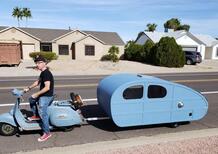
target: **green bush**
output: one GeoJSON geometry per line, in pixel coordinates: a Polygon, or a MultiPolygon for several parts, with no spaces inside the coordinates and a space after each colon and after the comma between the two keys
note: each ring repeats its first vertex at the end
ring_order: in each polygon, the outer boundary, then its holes
{"type": "Polygon", "coordinates": [[[133,41],[129,41],[125,46],[124,58],[127,60],[135,61],[139,61],[142,62],[143,60],[143,46],[141,45],[135,44],[135,42],[133,41]]]}
{"type": "Polygon", "coordinates": [[[118,56],[119,52],[119,48],[115,46],[113,46],[109,49],[108,53],[109,54],[107,54],[103,56],[102,56],[101,60],[103,61],[108,60],[110,60],[114,62],[118,62],[119,60],[118,56]]]}
{"type": "Polygon", "coordinates": [[[101,61],[110,61],[111,60],[111,56],[110,58],[109,54],[105,54],[107,55],[103,55],[101,58],[101,61]]]}
{"type": "Polygon", "coordinates": [[[32,52],[28,55],[32,58],[35,59],[37,55],[40,55],[49,61],[54,60],[55,60],[59,57],[55,54],[57,53],[51,52],[32,52]]]}
{"type": "Polygon", "coordinates": [[[147,40],[143,46],[143,51],[141,55],[142,55],[143,62],[150,63],[152,63],[151,59],[152,57],[152,48],[153,48],[155,44],[150,40],[147,40]]]}
{"type": "Polygon", "coordinates": [[[167,37],[163,37],[157,44],[156,43],[153,49],[152,47],[152,55],[151,57],[153,61],[151,62],[154,64],[159,66],[174,67],[183,67],[185,63],[185,56],[181,46],[177,44],[174,38],[167,37]]]}
{"type": "Polygon", "coordinates": [[[113,62],[118,62],[119,60],[118,56],[119,52],[119,48],[115,46],[113,46],[109,49],[108,54],[109,52],[109,56],[113,62]]]}

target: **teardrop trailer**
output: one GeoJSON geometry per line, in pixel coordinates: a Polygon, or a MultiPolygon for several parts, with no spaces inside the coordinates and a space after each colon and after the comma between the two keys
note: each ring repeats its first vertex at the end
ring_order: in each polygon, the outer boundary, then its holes
{"type": "MultiPolygon", "coordinates": [[[[80,99],[79,102],[75,100],[73,94],[71,97],[72,100],[53,101],[48,109],[51,129],[56,128],[71,127],[75,125],[81,125],[84,121],[88,121],[110,119],[119,127],[126,127],[155,124],[168,123],[174,124],[176,127],[181,122],[198,120],[202,118],[207,114],[208,108],[208,103],[204,96],[198,92],[190,88],[183,85],[160,79],[155,77],[135,74],[116,74],[106,77],[100,81],[97,90],[97,101],[100,106],[107,115],[109,117],[95,117],[85,118],[78,112],[78,108],[82,105],[80,99]]],[[[7,136],[15,134],[17,130],[36,130],[41,128],[38,122],[30,123],[22,114],[19,108],[20,101],[23,94],[22,91],[15,90],[13,94],[18,98],[14,106],[9,113],[0,114],[0,133],[7,136]]]]}
{"type": "Polygon", "coordinates": [[[122,127],[156,124],[167,123],[171,123],[178,127],[178,122],[199,120],[205,116],[208,110],[208,103],[204,96],[198,92],[190,88],[183,85],[160,79],[155,77],[142,75],[130,74],[118,74],[107,77],[101,81],[98,87],[97,92],[97,96],[98,102],[103,109],[107,114],[114,122],[117,126],[122,127]]]}

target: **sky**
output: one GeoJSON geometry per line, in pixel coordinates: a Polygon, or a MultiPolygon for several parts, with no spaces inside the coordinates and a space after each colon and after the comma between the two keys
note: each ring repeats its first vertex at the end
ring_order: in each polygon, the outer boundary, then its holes
{"type": "Polygon", "coordinates": [[[33,17],[29,19],[27,25],[24,18],[20,23],[20,27],[42,28],[63,29],[73,29],[97,31],[117,32],[123,40],[125,42],[131,40],[135,40],[139,32],[147,29],[147,23],[154,23],[158,25],[155,31],[163,32],[164,30],[163,24],[168,20],[172,18],[178,18],[182,24],[186,24],[190,25],[190,32],[197,34],[206,34],[214,37],[218,37],[218,0],[145,0],[0,0],[0,26],[13,26],[17,27],[18,23],[16,18],[12,17],[13,8],[18,7],[22,8],[26,7],[30,9],[33,17]]]}

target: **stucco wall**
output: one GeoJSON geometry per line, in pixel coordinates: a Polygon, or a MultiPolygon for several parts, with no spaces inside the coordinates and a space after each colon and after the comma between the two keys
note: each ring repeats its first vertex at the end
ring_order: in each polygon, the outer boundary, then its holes
{"type": "Polygon", "coordinates": [[[71,50],[72,42],[75,42],[85,36],[84,34],[78,31],[76,31],[64,37],[59,39],[52,43],[52,48],[53,52],[54,52],[58,55],[59,59],[67,59],[72,60],[72,52],[71,50]],[[69,47],[69,55],[59,55],[58,46],[60,45],[68,45],[69,47]]]}
{"type": "Polygon", "coordinates": [[[105,47],[104,49],[104,44],[103,44],[95,39],[92,38],[92,37],[88,37],[80,41],[75,44],[75,54],[76,60],[99,60],[102,56],[105,51],[104,52],[105,47]],[[91,45],[95,46],[95,55],[93,56],[85,56],[85,45],[91,45]]]}
{"type": "Polygon", "coordinates": [[[213,46],[212,57],[212,59],[218,59],[217,52],[218,48],[217,50],[218,46],[218,43],[217,45],[213,46]]]}
{"type": "Polygon", "coordinates": [[[211,59],[212,57],[212,49],[213,51],[212,47],[206,47],[205,54],[205,59],[211,59]]]}

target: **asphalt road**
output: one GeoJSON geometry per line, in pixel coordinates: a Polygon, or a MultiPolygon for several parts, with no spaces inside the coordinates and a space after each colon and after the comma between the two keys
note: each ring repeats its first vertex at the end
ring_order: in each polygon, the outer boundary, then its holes
{"type": "MultiPolygon", "coordinates": [[[[209,108],[207,116],[199,121],[195,121],[188,124],[184,124],[175,129],[169,128],[167,124],[143,126],[138,127],[122,128],[117,127],[111,120],[106,120],[91,122],[80,127],[75,127],[72,132],[53,131],[53,137],[44,143],[38,143],[37,139],[40,135],[39,131],[24,132],[17,136],[7,137],[0,136],[0,153],[9,153],[19,151],[35,150],[50,147],[63,146],[109,140],[114,140],[123,138],[127,138],[139,136],[150,136],[158,134],[162,134],[172,132],[178,132],[190,130],[195,130],[211,128],[218,128],[218,107],[217,103],[218,93],[218,73],[183,73],[178,74],[153,74],[155,76],[168,80],[186,85],[198,91],[203,92],[209,103],[209,108]]],[[[55,80],[57,100],[64,99],[69,99],[69,93],[73,91],[74,92],[80,94],[83,98],[87,100],[87,105],[82,108],[83,117],[101,116],[105,116],[104,112],[99,107],[96,101],[90,101],[90,99],[96,98],[96,89],[98,82],[105,76],[56,76],[55,80]]],[[[13,97],[10,93],[11,88],[16,87],[20,88],[25,87],[35,80],[35,77],[22,77],[18,78],[0,78],[0,99],[1,97],[0,106],[0,113],[8,112],[11,107],[10,105],[15,101],[13,97]]],[[[25,96],[25,103],[30,95],[30,93],[25,96]]],[[[22,106],[22,109],[29,110],[28,106],[22,106]]]]}

